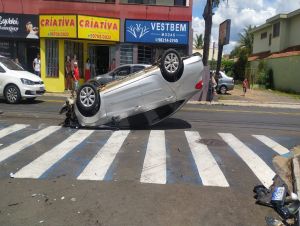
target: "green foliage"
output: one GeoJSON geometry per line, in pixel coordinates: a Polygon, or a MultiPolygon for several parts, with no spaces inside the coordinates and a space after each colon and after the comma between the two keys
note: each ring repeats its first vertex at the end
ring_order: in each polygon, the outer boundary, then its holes
{"type": "Polygon", "coordinates": [[[258,83],[260,85],[266,85],[267,77],[267,66],[265,61],[263,60],[262,59],[259,63],[257,72],[256,83],[258,83]]]}
{"type": "Polygon", "coordinates": [[[198,49],[202,49],[203,47],[203,36],[201,33],[200,35],[196,34],[196,38],[194,38],[194,48],[198,49]]]}
{"type": "Polygon", "coordinates": [[[253,33],[250,33],[252,29],[251,25],[249,26],[245,28],[244,28],[242,33],[239,33],[240,38],[239,43],[241,48],[246,48],[248,54],[251,54],[253,49],[253,42],[254,36],[253,38],[253,33]]]}
{"type": "Polygon", "coordinates": [[[232,60],[222,60],[221,67],[229,77],[229,72],[232,76],[233,73],[234,61],[232,60]]]}
{"type": "Polygon", "coordinates": [[[245,70],[247,65],[248,59],[248,54],[247,50],[243,48],[244,49],[240,49],[238,59],[235,63],[233,67],[233,72],[235,80],[244,80],[245,76],[245,70]]]}
{"type": "Polygon", "coordinates": [[[275,88],[274,87],[273,72],[274,71],[270,68],[271,69],[268,69],[266,76],[266,88],[271,89],[275,88]]]}

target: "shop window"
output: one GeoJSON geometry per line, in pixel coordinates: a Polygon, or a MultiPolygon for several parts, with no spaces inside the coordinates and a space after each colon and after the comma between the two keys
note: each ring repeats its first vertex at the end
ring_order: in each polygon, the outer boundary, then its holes
{"type": "Polygon", "coordinates": [[[76,55],[77,63],[78,61],[78,66],[79,70],[80,78],[83,78],[84,76],[83,71],[84,73],[83,53],[83,43],[71,41],[65,41],[65,58],[68,56],[70,56],[71,60],[75,57],[73,56],[76,55]]]}
{"type": "Polygon", "coordinates": [[[143,46],[138,46],[138,63],[145,64],[151,64],[152,62],[152,49],[151,47],[143,46]]]}
{"type": "Polygon", "coordinates": [[[280,22],[279,22],[273,25],[273,36],[274,38],[279,36],[280,34],[280,22]]]}
{"type": "Polygon", "coordinates": [[[267,38],[267,32],[263,32],[262,34],[261,32],[261,39],[263,39],[267,38]]]}
{"type": "Polygon", "coordinates": [[[121,66],[123,64],[132,64],[133,62],[133,46],[131,45],[121,45],[120,50],[120,62],[121,66]]]}
{"type": "Polygon", "coordinates": [[[58,40],[52,40],[48,39],[47,41],[46,39],[46,77],[58,77],[59,73],[59,69],[58,56],[59,55],[58,50],[58,40]]]}
{"type": "Polygon", "coordinates": [[[186,0],[174,0],[174,5],[177,6],[186,6],[186,0]]]}

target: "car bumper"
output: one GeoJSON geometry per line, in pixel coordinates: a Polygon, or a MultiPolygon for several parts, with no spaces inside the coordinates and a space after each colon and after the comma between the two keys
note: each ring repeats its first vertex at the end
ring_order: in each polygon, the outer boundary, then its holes
{"type": "Polygon", "coordinates": [[[34,97],[41,96],[45,93],[46,89],[45,91],[45,86],[43,85],[35,85],[33,86],[23,86],[21,92],[22,97],[34,97]]]}

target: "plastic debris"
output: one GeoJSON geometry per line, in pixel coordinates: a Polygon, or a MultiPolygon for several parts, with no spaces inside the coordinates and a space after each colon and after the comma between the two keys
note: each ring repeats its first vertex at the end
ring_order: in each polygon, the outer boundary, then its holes
{"type": "Polygon", "coordinates": [[[66,198],[63,196],[62,195],[61,200],[64,200],[66,198]]]}
{"type": "Polygon", "coordinates": [[[10,172],[12,173],[9,174],[11,178],[14,178],[14,173],[10,172]]]}
{"type": "Polygon", "coordinates": [[[284,226],[284,223],[283,222],[276,219],[272,217],[267,217],[265,218],[267,225],[268,226],[284,226]]]}
{"type": "Polygon", "coordinates": [[[76,198],[71,198],[71,201],[75,202],[76,200],[76,198]]]}
{"type": "Polygon", "coordinates": [[[39,223],[43,223],[44,221],[45,220],[41,220],[40,222],[39,220],[39,223]]]}
{"type": "Polygon", "coordinates": [[[34,197],[38,194],[35,193],[30,196],[34,197]]]}

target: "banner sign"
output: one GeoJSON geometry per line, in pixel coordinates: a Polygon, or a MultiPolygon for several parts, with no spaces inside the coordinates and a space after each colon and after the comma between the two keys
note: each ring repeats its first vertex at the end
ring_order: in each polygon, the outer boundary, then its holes
{"type": "Polygon", "coordinates": [[[134,20],[125,20],[125,38],[126,42],[142,43],[146,43],[179,44],[188,44],[189,30],[189,22],[183,22],[161,21],[156,21],[134,20]]]}
{"type": "Polygon", "coordinates": [[[101,40],[112,41],[119,41],[120,39],[120,21],[119,19],[115,19],[98,17],[86,16],[78,15],[78,38],[83,39],[101,40]]]}
{"type": "Polygon", "coordinates": [[[0,37],[19,38],[37,39],[39,38],[38,17],[37,15],[23,14],[0,13],[0,37]]]}
{"type": "Polygon", "coordinates": [[[40,37],[59,38],[77,38],[77,36],[76,15],[40,15],[39,21],[40,27],[40,37]]]}
{"type": "Polygon", "coordinates": [[[230,35],[230,31],[231,21],[232,20],[228,19],[226,20],[219,25],[219,45],[225,45],[229,44],[230,35]]]}

